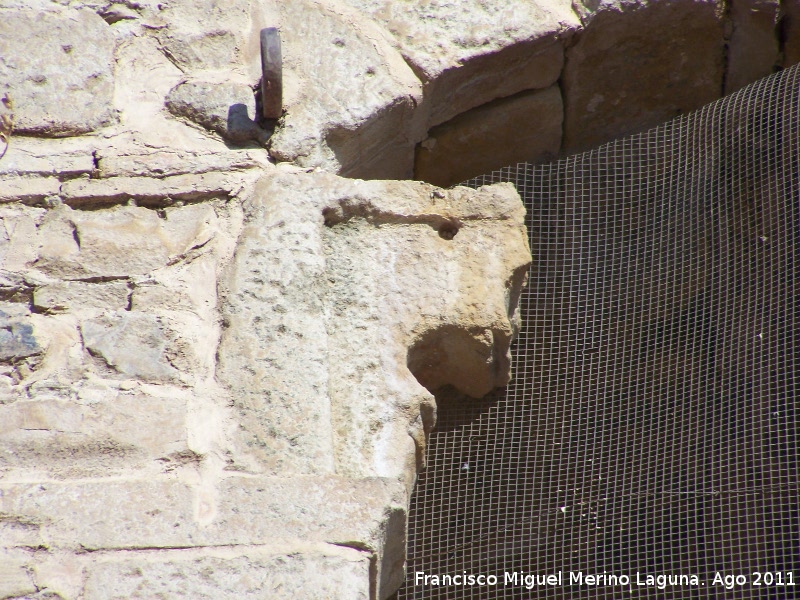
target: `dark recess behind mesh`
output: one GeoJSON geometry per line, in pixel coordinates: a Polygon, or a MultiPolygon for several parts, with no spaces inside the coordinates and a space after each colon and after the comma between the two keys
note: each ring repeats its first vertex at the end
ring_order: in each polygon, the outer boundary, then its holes
{"type": "Polygon", "coordinates": [[[473,400],[444,389],[438,396],[438,425],[430,437],[426,470],[419,476],[410,511],[408,579],[398,598],[800,598],[800,516],[798,487],[797,342],[797,249],[800,218],[799,72],[797,66],[760,81],[728,97],[654,129],[548,165],[518,164],[466,182],[473,187],[506,180],[515,184],[527,207],[533,265],[520,308],[524,323],[514,348],[513,383],[483,400],[473,400]],[[505,571],[545,574],[563,572],[628,574],[696,574],[705,585],[676,587],[604,586],[520,587],[502,585],[505,571]],[[711,585],[715,572],[733,575],[794,570],[795,587],[739,585],[733,590],[711,585]],[[498,586],[413,586],[416,571],[430,575],[497,574],[498,586]]]}

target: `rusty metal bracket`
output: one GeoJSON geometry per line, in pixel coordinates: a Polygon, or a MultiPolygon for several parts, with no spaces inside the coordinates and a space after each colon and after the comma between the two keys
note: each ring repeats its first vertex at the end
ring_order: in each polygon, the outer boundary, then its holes
{"type": "Polygon", "coordinates": [[[262,69],[261,94],[262,100],[262,111],[264,119],[279,119],[282,115],[282,59],[280,35],[277,28],[271,27],[260,30],[261,65],[262,69]]]}

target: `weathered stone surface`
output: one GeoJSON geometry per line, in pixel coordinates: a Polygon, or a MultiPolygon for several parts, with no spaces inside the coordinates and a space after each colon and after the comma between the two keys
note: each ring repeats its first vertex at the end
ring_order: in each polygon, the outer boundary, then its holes
{"type": "Polygon", "coordinates": [[[543,90],[524,92],[509,98],[497,100],[469,111],[431,130],[428,138],[417,147],[414,178],[442,186],[449,186],[517,162],[545,162],[553,159],[558,155],[561,144],[563,113],[561,94],[557,85],[543,90]]]}
{"type": "Polygon", "coordinates": [[[12,551],[0,549],[0,598],[17,598],[31,594],[35,594],[38,590],[32,579],[31,574],[26,568],[31,558],[29,554],[19,551],[12,551]]]}
{"type": "Polygon", "coordinates": [[[693,110],[719,97],[722,88],[724,48],[722,6],[717,0],[652,1],[645,4],[616,0],[605,0],[596,5],[587,3],[580,8],[585,29],[578,34],[575,44],[568,49],[562,80],[565,103],[565,124],[564,151],[573,152],[592,147],[618,137],[654,126],[679,114],[693,110]]]}
{"type": "Polygon", "coordinates": [[[412,370],[432,389],[450,383],[477,397],[508,381],[508,349],[513,331],[513,316],[529,258],[521,203],[510,185],[475,192],[464,188],[446,192],[421,183],[352,181],[320,174],[285,171],[264,179],[246,210],[247,220],[232,268],[224,283],[226,327],[220,349],[218,375],[241,412],[244,441],[266,472],[324,473],[332,471],[356,476],[387,476],[412,481],[418,449],[424,445],[422,410],[428,410],[432,397],[415,381],[412,370]]]}
{"type": "Polygon", "coordinates": [[[181,257],[191,249],[205,245],[216,233],[217,218],[213,208],[207,204],[165,209],[162,219],[154,210],[133,206],[119,206],[103,211],[78,211],[62,206],[47,213],[39,229],[39,251],[34,267],[50,276],[67,278],[108,277],[120,278],[143,275],[181,257]]]}
{"type": "Polygon", "coordinates": [[[218,171],[238,171],[246,169],[263,168],[269,164],[263,152],[250,150],[235,150],[226,152],[208,153],[172,151],[162,151],[139,154],[118,154],[102,151],[98,152],[98,170],[102,178],[123,177],[152,177],[180,175],[191,173],[196,174],[218,171]]]}
{"type": "Polygon", "coordinates": [[[520,0],[492,3],[475,0],[456,3],[439,0],[422,3],[398,3],[391,0],[345,0],[351,5],[374,18],[390,32],[398,49],[425,84],[425,126],[430,127],[448,121],[456,115],[500,97],[508,96],[527,89],[544,88],[556,83],[563,64],[563,42],[579,24],[567,0],[535,2],[520,0]]]}
{"type": "Polygon", "coordinates": [[[113,34],[107,24],[92,11],[84,9],[59,8],[50,3],[45,9],[29,7],[0,8],[0,83],[0,93],[9,92],[15,104],[15,130],[19,133],[32,133],[51,136],[75,135],[90,132],[112,123],[117,118],[113,109],[113,55],[115,43],[113,34]]]}
{"type": "Polygon", "coordinates": [[[171,90],[166,99],[166,106],[173,115],[186,118],[210,130],[235,143],[245,143],[252,140],[264,145],[272,133],[263,129],[254,122],[256,106],[253,90],[246,85],[226,82],[220,83],[197,81],[191,81],[179,84],[171,90]]]}
{"type": "Polygon", "coordinates": [[[788,67],[800,63],[800,0],[780,0],[780,11],[781,15],[780,24],[780,31],[781,43],[783,54],[781,63],[783,67],[788,67]]]}
{"type": "MultiPolygon", "coordinates": [[[[82,546],[88,549],[108,549],[265,544],[297,540],[358,546],[379,552],[395,519],[404,527],[407,497],[402,482],[376,478],[359,480],[341,477],[249,477],[224,478],[210,503],[203,501],[203,487],[171,479],[140,479],[49,483],[45,484],[11,483],[0,484],[0,513],[7,522],[30,523],[19,544],[35,546],[43,542],[65,548],[82,546]]],[[[204,458],[196,456],[188,459],[196,467],[204,458]]]]}
{"type": "MultiPolygon", "coordinates": [[[[64,149],[57,146],[43,144],[39,139],[15,136],[7,152],[0,161],[0,176],[6,177],[10,175],[39,175],[63,177],[70,177],[91,173],[94,168],[92,153],[88,151],[68,148],[64,149]]],[[[13,196],[8,190],[4,190],[5,182],[0,182],[0,196],[7,196],[8,200],[13,196]]]]}
{"type": "Polygon", "coordinates": [[[732,29],[728,46],[727,67],[724,93],[729,94],[755,81],[772,73],[779,59],[779,48],[777,27],[779,8],[779,0],[734,0],[731,5],[730,14],[732,29]]]}
{"type": "Polygon", "coordinates": [[[13,362],[42,353],[42,349],[34,334],[33,326],[29,319],[24,316],[17,316],[6,312],[0,309],[0,362],[13,362]]]}
{"type": "Polygon", "coordinates": [[[27,474],[44,478],[118,475],[131,468],[157,466],[153,462],[187,450],[186,421],[186,403],[183,399],[153,397],[145,394],[108,389],[104,398],[87,403],[65,400],[49,399],[23,400],[0,406],[0,472],[23,468],[27,474]]]}
{"type": "Polygon", "coordinates": [[[197,201],[229,196],[237,185],[220,173],[205,173],[197,175],[178,175],[164,178],[126,177],[112,177],[108,179],[92,179],[80,178],[65,182],[60,189],[60,194],[66,203],[78,207],[124,203],[131,199],[142,203],[155,205],[168,204],[172,201],[197,201]]]}
{"type": "Polygon", "coordinates": [[[148,381],[170,381],[178,379],[178,371],[169,363],[167,343],[174,342],[175,335],[159,318],[149,314],[131,311],[113,313],[83,322],[81,326],[81,332],[86,349],[94,356],[101,358],[112,368],[122,374],[148,381]]]}
{"type": "Polygon", "coordinates": [[[421,84],[399,54],[391,47],[381,30],[360,13],[338,3],[309,0],[277,3],[277,16],[281,30],[292,33],[283,37],[284,102],[285,114],[270,143],[270,153],[279,161],[290,161],[302,166],[323,168],[353,177],[372,178],[410,178],[413,168],[414,137],[411,120],[412,113],[421,96],[421,84]]]}
{"type": "Polygon", "coordinates": [[[36,237],[37,227],[45,213],[43,209],[12,204],[10,205],[0,206],[0,268],[7,272],[9,276],[16,280],[20,278],[19,272],[24,270],[27,265],[36,258],[36,237]]]}
{"type": "Polygon", "coordinates": [[[43,285],[36,288],[33,294],[33,306],[41,310],[52,312],[65,311],[77,313],[104,311],[122,311],[127,309],[131,292],[130,284],[122,281],[115,281],[104,283],[93,282],[89,283],[77,282],[63,282],[43,285]]]}
{"type": "Polygon", "coordinates": [[[158,597],[218,600],[263,599],[266,593],[271,600],[325,600],[332,598],[347,600],[371,600],[370,585],[370,555],[353,549],[321,546],[298,545],[283,552],[268,549],[247,548],[244,553],[234,554],[222,551],[205,551],[201,554],[171,551],[168,555],[121,556],[89,566],[84,596],[85,600],[144,599],[158,597]]]}
{"type": "Polygon", "coordinates": [[[60,188],[60,184],[59,180],[53,177],[42,178],[19,176],[11,176],[0,179],[0,203],[5,202],[13,202],[36,203],[41,201],[50,196],[58,195],[60,188]]]}

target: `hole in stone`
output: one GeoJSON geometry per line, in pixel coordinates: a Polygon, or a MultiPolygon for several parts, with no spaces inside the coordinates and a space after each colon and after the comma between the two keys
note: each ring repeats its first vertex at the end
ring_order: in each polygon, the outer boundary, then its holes
{"type": "Polygon", "coordinates": [[[452,240],[456,235],[459,231],[459,225],[450,221],[439,226],[438,231],[439,236],[443,239],[448,240],[452,240]]]}

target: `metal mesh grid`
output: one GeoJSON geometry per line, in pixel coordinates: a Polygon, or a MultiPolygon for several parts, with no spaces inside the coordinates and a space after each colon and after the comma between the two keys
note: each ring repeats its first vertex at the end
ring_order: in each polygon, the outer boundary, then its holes
{"type": "Polygon", "coordinates": [[[522,163],[467,182],[471,187],[501,181],[514,182],[528,209],[528,225],[534,262],[520,308],[524,323],[514,348],[513,383],[487,398],[474,401],[445,389],[438,396],[438,425],[430,437],[426,469],[419,478],[411,504],[407,581],[398,598],[800,598],[800,512],[798,508],[797,317],[797,249],[800,214],[799,68],[791,68],[654,129],[542,167],[522,163]],[[576,574],[607,575],[591,585],[574,581],[576,574]],[[468,576],[496,575],[497,584],[470,582],[468,576]],[[557,576],[562,580],[524,581],[524,575],[557,576]],[[685,576],[677,580],[647,580],[647,575],[685,576]],[[446,575],[468,577],[444,584],[446,575]]]}

